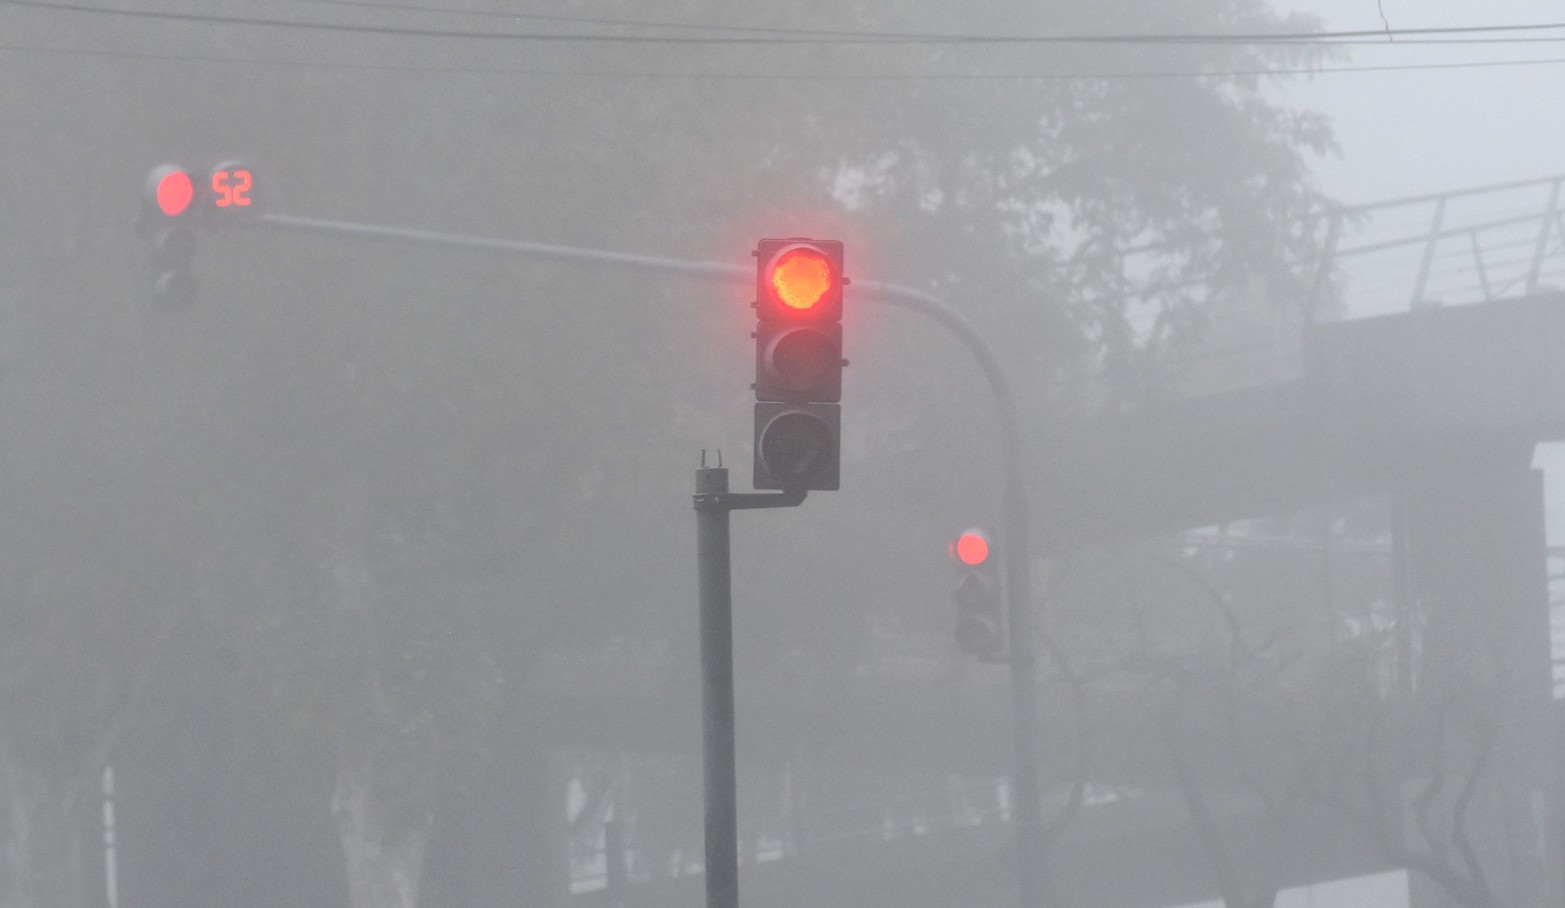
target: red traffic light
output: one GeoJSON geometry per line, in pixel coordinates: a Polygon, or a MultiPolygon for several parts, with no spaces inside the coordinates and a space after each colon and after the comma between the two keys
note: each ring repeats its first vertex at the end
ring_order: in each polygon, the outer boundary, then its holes
{"type": "Polygon", "coordinates": [[[968,529],[950,543],[949,552],[958,565],[958,577],[951,593],[957,610],[956,641],[962,650],[990,662],[1003,660],[1006,647],[1005,619],[1000,580],[996,575],[996,566],[991,560],[992,548],[988,538],[980,529],[968,529]]]}
{"type": "Polygon", "coordinates": [[[950,546],[950,553],[957,560],[963,564],[975,567],[981,565],[987,561],[990,553],[990,547],[987,538],[978,531],[971,530],[961,534],[950,546]]]}
{"type": "Polygon", "coordinates": [[[756,354],[756,400],[766,402],[835,403],[841,400],[843,367],[842,348],[842,286],[848,282],[842,275],[843,250],[841,241],[790,239],[762,239],[758,246],[756,354]]]}
{"type": "Polygon", "coordinates": [[[798,311],[811,309],[821,302],[832,289],[836,281],[831,261],[818,249],[808,246],[796,246],[784,251],[770,264],[768,281],[778,301],[790,309],[798,311]]]}
{"type": "Polygon", "coordinates": [[[756,249],[756,349],[754,486],[758,489],[837,490],[840,484],[840,453],[842,374],[846,361],[842,358],[843,258],[843,242],[793,237],[759,239],[756,249]]]}
{"type": "Polygon", "coordinates": [[[761,240],[758,246],[757,299],[758,317],[762,320],[827,322],[841,319],[842,289],[848,282],[843,275],[843,245],[840,241],[789,238],[761,240]]]}
{"type": "Polygon", "coordinates": [[[172,166],[165,166],[153,171],[149,180],[152,198],[159,212],[169,218],[178,217],[188,211],[195,196],[194,184],[188,172],[181,168],[172,166]]]}

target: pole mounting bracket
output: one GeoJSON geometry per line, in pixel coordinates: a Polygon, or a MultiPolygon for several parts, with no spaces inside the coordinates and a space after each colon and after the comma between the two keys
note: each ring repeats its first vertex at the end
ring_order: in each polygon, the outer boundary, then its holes
{"type": "Polygon", "coordinates": [[[693,496],[695,509],[699,511],[726,511],[771,508],[792,507],[800,505],[805,499],[807,494],[805,490],[770,493],[742,493],[714,492],[698,493],[693,496]]]}

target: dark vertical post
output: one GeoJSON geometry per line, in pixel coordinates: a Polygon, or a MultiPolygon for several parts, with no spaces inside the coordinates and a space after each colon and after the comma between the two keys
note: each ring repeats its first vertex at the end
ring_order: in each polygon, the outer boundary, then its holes
{"type": "Polygon", "coordinates": [[[1541,220],[1539,232],[1524,291],[1528,294],[1536,292],[1542,263],[1548,248],[1548,239],[1553,220],[1559,211],[1561,180],[1557,178],[1552,181],[1547,206],[1541,220]]]}
{"type": "Polygon", "coordinates": [[[1429,236],[1426,243],[1421,264],[1410,305],[1415,308],[1425,305],[1424,294],[1436,249],[1440,240],[1447,197],[1443,196],[1437,199],[1429,236]]]}
{"type": "Polygon", "coordinates": [[[622,818],[625,813],[620,804],[622,789],[617,785],[613,793],[614,802],[605,826],[606,890],[610,908],[624,908],[627,891],[626,853],[622,818]]]}
{"type": "Polygon", "coordinates": [[[1046,867],[1046,839],[1042,805],[1041,759],[1042,742],[1038,698],[1038,645],[1031,580],[1031,564],[1034,554],[1030,540],[1030,526],[1012,400],[1008,389],[995,391],[1000,414],[1005,495],[1004,510],[1008,539],[1004,557],[1013,728],[1016,854],[1020,907],[1041,908],[1049,904],[1046,867]]]}
{"type": "MultiPolygon", "coordinates": [[[[730,558],[730,516],[727,507],[697,508],[700,656],[702,671],[704,791],[705,813],[705,869],[707,908],[738,908],[738,868],[730,558]]],[[[728,492],[728,469],[703,467],[696,472],[696,496],[725,496],[728,492]]]]}
{"type": "MultiPolygon", "coordinates": [[[[1471,829],[1472,875],[1483,874],[1498,903],[1525,908],[1560,905],[1559,870],[1547,844],[1555,820],[1546,815],[1558,762],[1549,739],[1552,688],[1543,476],[1531,466],[1532,442],[1508,442],[1484,449],[1428,455],[1409,465],[1406,532],[1410,579],[1424,618],[1417,689],[1433,709],[1455,703],[1471,728],[1452,733],[1452,741],[1426,746],[1434,772],[1475,774],[1479,795],[1462,809],[1451,836],[1464,838],[1463,821],[1471,829]],[[1459,742],[1471,743],[1484,734],[1492,735],[1493,752],[1480,769],[1457,757],[1459,742]]],[[[1413,905],[1445,903],[1415,891],[1413,905]]]]}

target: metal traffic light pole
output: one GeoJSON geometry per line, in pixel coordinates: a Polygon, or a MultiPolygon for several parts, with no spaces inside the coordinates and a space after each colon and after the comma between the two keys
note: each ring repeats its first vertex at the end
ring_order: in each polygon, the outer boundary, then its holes
{"type": "Polygon", "coordinates": [[[805,501],[806,491],[771,493],[730,493],[727,468],[709,468],[703,463],[696,473],[697,552],[699,580],[699,628],[702,677],[706,908],[738,908],[738,854],[730,548],[730,511],[795,506],[805,501]]]}
{"type": "MultiPolygon", "coordinates": [[[[981,367],[994,400],[1000,438],[1005,545],[1006,609],[1009,628],[1016,805],[1015,827],[1019,897],[1022,908],[1041,908],[1044,899],[1041,744],[1037,697],[1037,651],[1032,603],[1032,560],[1027,499],[1015,403],[1008,380],[987,343],[958,311],[938,298],[913,288],[873,281],[855,281],[855,294],[911,309],[935,320],[956,336],[981,367]]],[[[727,280],[753,280],[753,269],[725,263],[680,260],[620,252],[264,213],[241,225],[495,254],[582,262],[614,267],[727,280]]],[[[701,571],[703,678],[717,682],[726,667],[728,700],[705,709],[709,728],[726,719],[730,747],[723,753],[709,753],[725,763],[732,780],[732,690],[731,635],[721,642],[718,627],[707,628],[707,610],[726,632],[731,603],[728,557],[728,511],[748,508],[790,506],[782,500],[802,493],[764,495],[727,493],[726,470],[697,473],[698,555],[701,571]],[[709,663],[707,652],[709,635],[716,651],[709,663]],[[747,503],[752,499],[778,502],[774,504],[747,503]]],[[[731,817],[734,804],[731,781],[723,807],[731,817]]],[[[714,901],[708,908],[733,908],[735,902],[714,901]]],[[[711,862],[712,839],[708,837],[708,873],[719,865],[711,862]]],[[[707,767],[708,784],[714,782],[713,767],[707,767]]]]}
{"type": "Polygon", "coordinates": [[[1041,908],[1047,890],[1043,867],[1045,841],[1042,814],[1041,765],[1041,732],[1038,708],[1038,662],[1032,588],[1032,550],[1026,487],[1022,473],[1022,450],[1018,432],[1015,402],[1009,382],[993,352],[969,321],[944,301],[909,287],[861,280],[854,285],[859,295],[873,297],[925,314],[949,330],[970,352],[982,370],[994,400],[1001,445],[1006,620],[1009,630],[1009,662],[1012,697],[1016,863],[1020,908],[1041,908]]]}

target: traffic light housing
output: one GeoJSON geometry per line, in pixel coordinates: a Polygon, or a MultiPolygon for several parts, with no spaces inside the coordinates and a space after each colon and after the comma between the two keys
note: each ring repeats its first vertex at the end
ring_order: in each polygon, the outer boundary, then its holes
{"type": "Polygon", "coordinates": [[[754,253],[757,259],[756,307],[757,311],[754,450],[754,488],[774,490],[837,490],[840,485],[840,403],[842,388],[842,288],[849,282],[843,273],[844,246],[841,241],[800,238],[761,239],[754,253]]]}
{"type": "Polygon", "coordinates": [[[1004,661],[1007,646],[1002,590],[994,549],[986,533],[977,529],[970,529],[960,534],[949,546],[949,553],[957,567],[957,577],[952,593],[956,614],[955,637],[960,649],[985,661],[1004,661]]]}
{"type": "Polygon", "coordinates": [[[161,308],[179,310],[191,308],[195,304],[198,288],[192,269],[197,239],[191,225],[198,202],[197,186],[188,169],[174,165],[163,165],[151,171],[145,182],[139,225],[149,244],[151,255],[151,289],[153,301],[161,308]]]}

